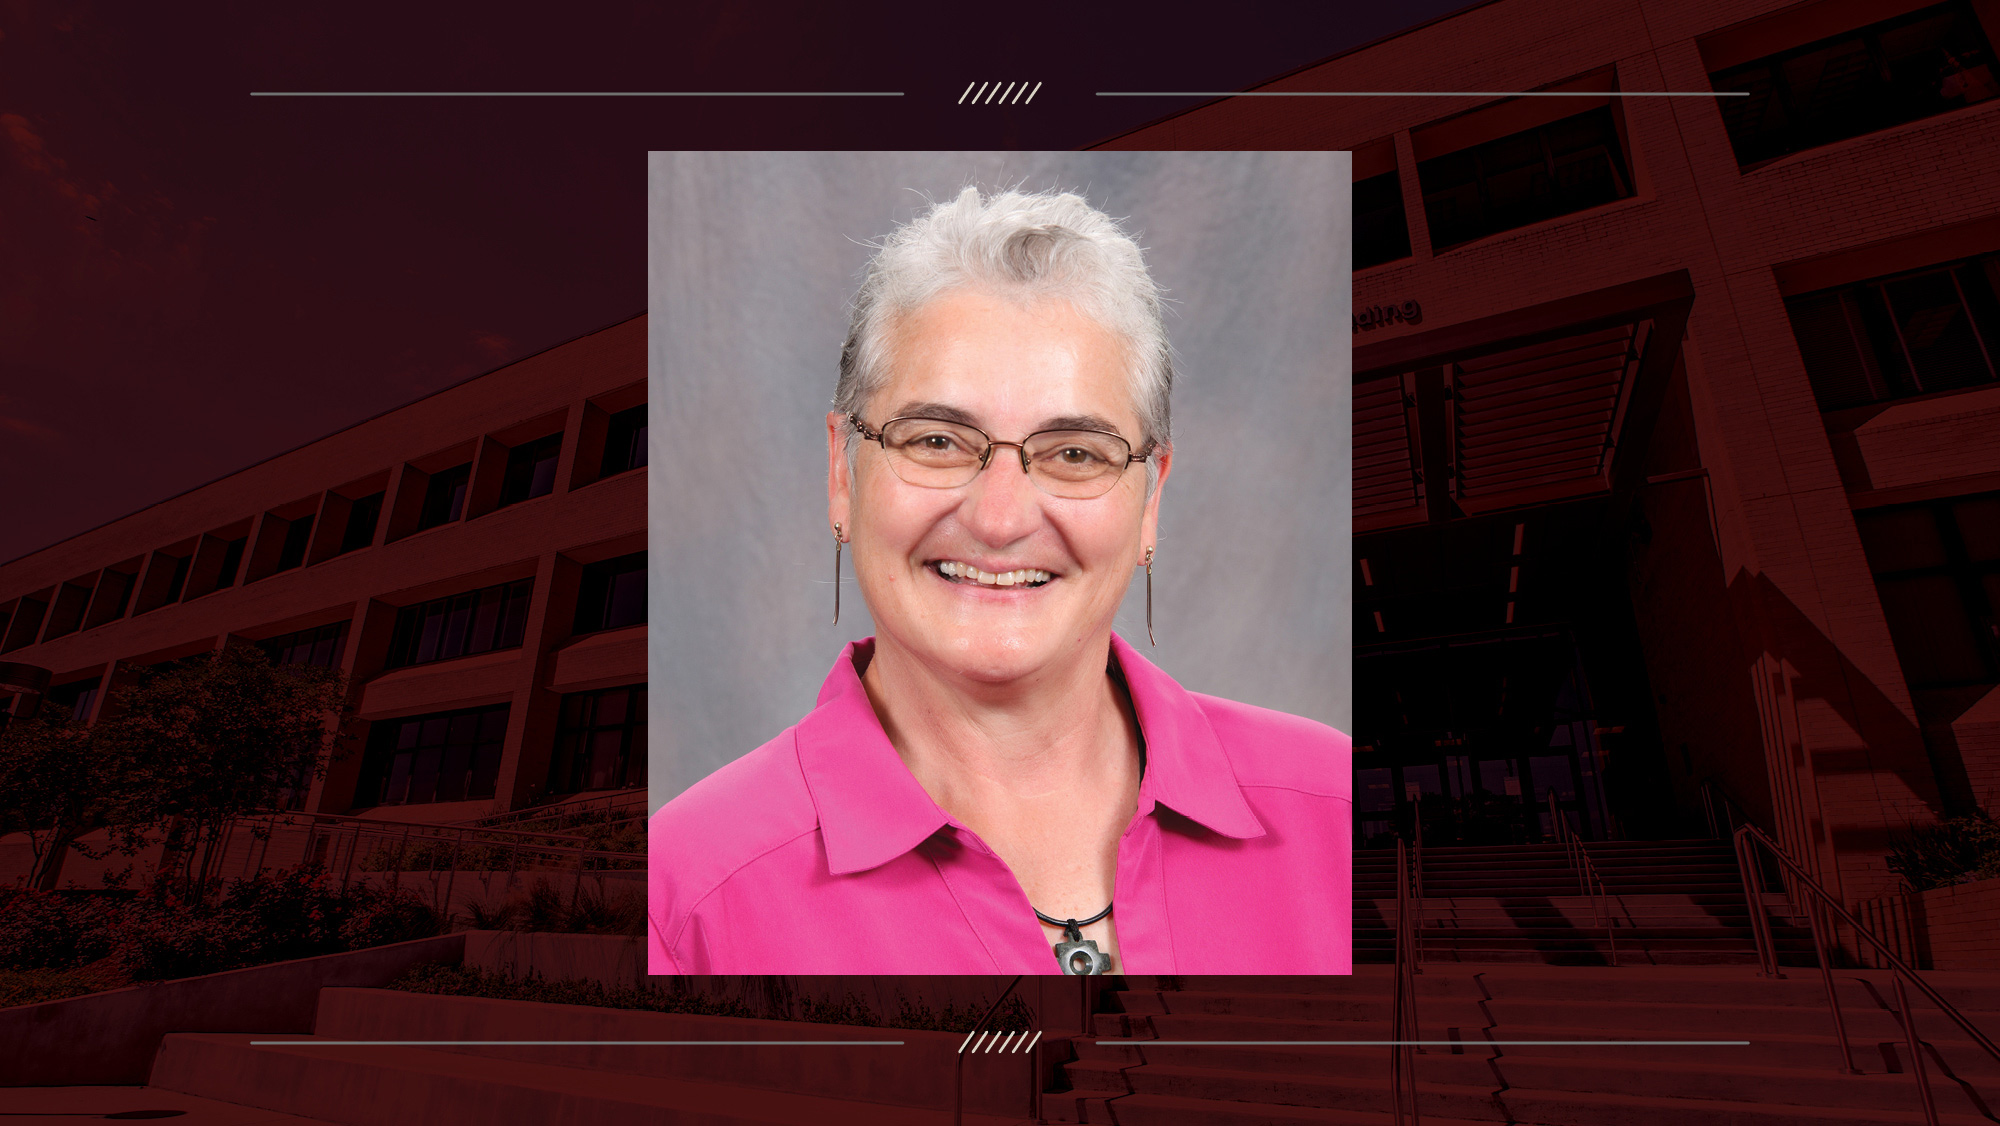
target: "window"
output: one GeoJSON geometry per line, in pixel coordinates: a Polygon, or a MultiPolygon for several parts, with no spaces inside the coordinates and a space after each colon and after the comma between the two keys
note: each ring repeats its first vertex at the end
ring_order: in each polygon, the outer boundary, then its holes
{"type": "Polygon", "coordinates": [[[564,696],[556,751],[551,765],[550,788],[552,794],[636,787],[646,785],[646,684],[564,696]]]}
{"type": "Polygon", "coordinates": [[[50,689],[45,699],[62,709],[61,714],[81,721],[89,719],[91,709],[100,686],[97,678],[56,686],[50,689]]]}
{"type": "Polygon", "coordinates": [[[356,794],[356,805],[391,805],[457,801],[494,796],[509,715],[509,704],[380,721],[371,727],[369,746],[356,794]]]}
{"type": "Polygon", "coordinates": [[[584,568],[574,629],[579,634],[645,623],[647,611],[646,551],[639,552],[588,565],[584,568]]]}
{"type": "Polygon", "coordinates": [[[303,563],[310,540],[315,518],[308,515],[288,522],[283,543],[273,574],[298,567],[303,563]]]}
{"type": "Polygon", "coordinates": [[[384,501],[384,492],[378,492],[352,501],[339,550],[342,554],[372,545],[384,501]]]}
{"type": "Polygon", "coordinates": [[[75,632],[80,626],[93,590],[93,586],[77,583],[64,583],[58,590],[42,640],[46,641],[75,632]]]}
{"type": "Polygon", "coordinates": [[[328,668],[339,668],[346,625],[344,621],[290,633],[267,639],[259,643],[273,665],[293,665],[302,664],[328,668]]]}
{"type": "Polygon", "coordinates": [[[562,436],[558,433],[517,446],[509,450],[499,503],[501,507],[549,494],[553,489],[562,436]]]}
{"type": "Polygon", "coordinates": [[[422,530],[459,520],[464,513],[465,502],[471,467],[468,462],[430,475],[417,529],[422,530]]]}
{"type": "Polygon", "coordinates": [[[1353,232],[1353,269],[1358,270],[1408,256],[1412,253],[1399,175],[1393,171],[1354,182],[1352,188],[1353,232]]]}
{"type": "Polygon", "coordinates": [[[5,640],[5,650],[17,649],[33,643],[48,609],[46,600],[24,596],[17,607],[5,640]]]}
{"type": "Polygon", "coordinates": [[[647,404],[640,405],[615,413],[610,417],[606,445],[599,477],[605,477],[648,465],[648,425],[647,404]]]}
{"type": "Polygon", "coordinates": [[[1780,156],[1928,117],[2000,94],[1994,80],[1992,51],[1969,4],[1955,0],[1715,72],[1709,76],[1715,91],[1745,91],[1749,96],[1717,99],[1739,166],[1747,167],[1780,156]]]}
{"type": "Polygon", "coordinates": [[[1989,493],[1856,513],[1857,524],[1905,676],[1912,688],[1959,686],[2000,682],[2000,531],[2000,493],[1989,493]]]}
{"type": "Polygon", "coordinates": [[[1789,298],[1786,304],[1800,352],[1822,410],[1834,410],[1923,394],[1993,383],[2000,378],[1995,362],[2000,359],[2000,254],[1789,298]]]}
{"type": "Polygon", "coordinates": [[[519,646],[523,641],[533,580],[524,579],[402,608],[397,615],[387,665],[392,668],[424,663],[519,646]]]}
{"type": "Polygon", "coordinates": [[[237,580],[247,545],[247,537],[241,537],[226,542],[220,572],[216,582],[216,590],[234,585],[237,580]]]}
{"type": "Polygon", "coordinates": [[[1613,112],[1607,105],[1418,163],[1418,173],[1434,246],[1444,248],[1633,195],[1613,112]]]}
{"type": "Polygon", "coordinates": [[[174,558],[173,570],[165,594],[163,604],[170,604],[179,600],[184,591],[192,560],[191,555],[174,558]]]}

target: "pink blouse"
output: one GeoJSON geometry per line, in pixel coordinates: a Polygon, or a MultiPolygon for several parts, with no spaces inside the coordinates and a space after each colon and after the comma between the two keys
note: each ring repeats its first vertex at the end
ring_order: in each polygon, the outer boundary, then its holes
{"type": "MultiPolygon", "coordinates": [[[[1028,899],[1010,869],[986,844],[931,800],[892,748],[864,691],[857,668],[872,656],[872,638],[851,644],[834,665],[811,714],[773,740],[692,786],[651,817],[649,872],[650,972],[656,974],[974,974],[1062,972],[1028,899]]],[[[1346,974],[1351,972],[1350,747],[1347,735],[1307,719],[1186,691],[1114,634],[1111,650],[1124,674],[1145,741],[1146,761],[1134,817],[1119,842],[1113,901],[1120,974],[1346,974]]]]}

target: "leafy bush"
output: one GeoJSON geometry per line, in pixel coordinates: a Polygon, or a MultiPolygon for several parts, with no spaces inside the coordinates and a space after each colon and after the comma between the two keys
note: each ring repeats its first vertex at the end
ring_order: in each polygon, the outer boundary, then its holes
{"type": "Polygon", "coordinates": [[[349,917],[341,927],[340,935],[347,949],[356,949],[411,940],[443,933],[447,928],[447,921],[426,902],[409,892],[366,889],[358,896],[349,917]]]}
{"type": "Polygon", "coordinates": [[[1886,865],[1905,879],[1912,888],[1919,891],[1975,880],[2000,877],[2000,824],[1983,811],[1969,817],[1947,819],[1934,826],[1917,827],[1895,839],[1887,856],[1886,865]]]}
{"type": "Polygon", "coordinates": [[[415,967],[388,988],[426,994],[475,997],[634,1010],[739,1017],[759,1016],[734,999],[650,987],[642,989],[607,986],[588,980],[567,979],[550,981],[532,972],[522,979],[472,966],[434,964],[415,967]]]}
{"type": "Polygon", "coordinates": [[[254,951],[262,937],[256,932],[253,920],[245,912],[189,909],[170,898],[159,900],[142,900],[130,906],[118,926],[116,956],[123,969],[135,981],[162,980],[212,973],[254,963],[254,951]]]}
{"type": "Polygon", "coordinates": [[[133,983],[113,959],[102,959],[87,966],[68,969],[40,969],[0,970],[0,1008],[41,1003],[128,986],[133,983]]]}
{"type": "Polygon", "coordinates": [[[31,969],[68,969],[103,958],[112,945],[111,930],[119,915],[117,904],[103,897],[21,890],[0,901],[0,968],[31,969]]]}

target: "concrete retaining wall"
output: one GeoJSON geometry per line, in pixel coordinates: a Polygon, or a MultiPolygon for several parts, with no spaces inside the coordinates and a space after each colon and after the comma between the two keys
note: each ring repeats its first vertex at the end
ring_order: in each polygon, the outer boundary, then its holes
{"type": "Polygon", "coordinates": [[[460,961],[466,943],[463,933],[145,985],[45,1003],[0,1009],[0,1086],[137,1085],[146,1083],[161,1038],[170,1032],[238,1032],[309,1033],[313,1028],[322,987],[377,987],[388,984],[418,964],[460,961]]]}

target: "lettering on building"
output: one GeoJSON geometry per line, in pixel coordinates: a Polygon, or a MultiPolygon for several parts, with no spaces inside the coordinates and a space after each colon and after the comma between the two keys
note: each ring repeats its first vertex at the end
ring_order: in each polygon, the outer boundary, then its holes
{"type": "Polygon", "coordinates": [[[1353,315],[1353,328],[1356,333],[1383,327],[1399,321],[1414,325],[1422,322],[1422,311],[1420,303],[1415,300],[1406,300],[1399,302],[1371,306],[1356,310],[1353,315]]]}

